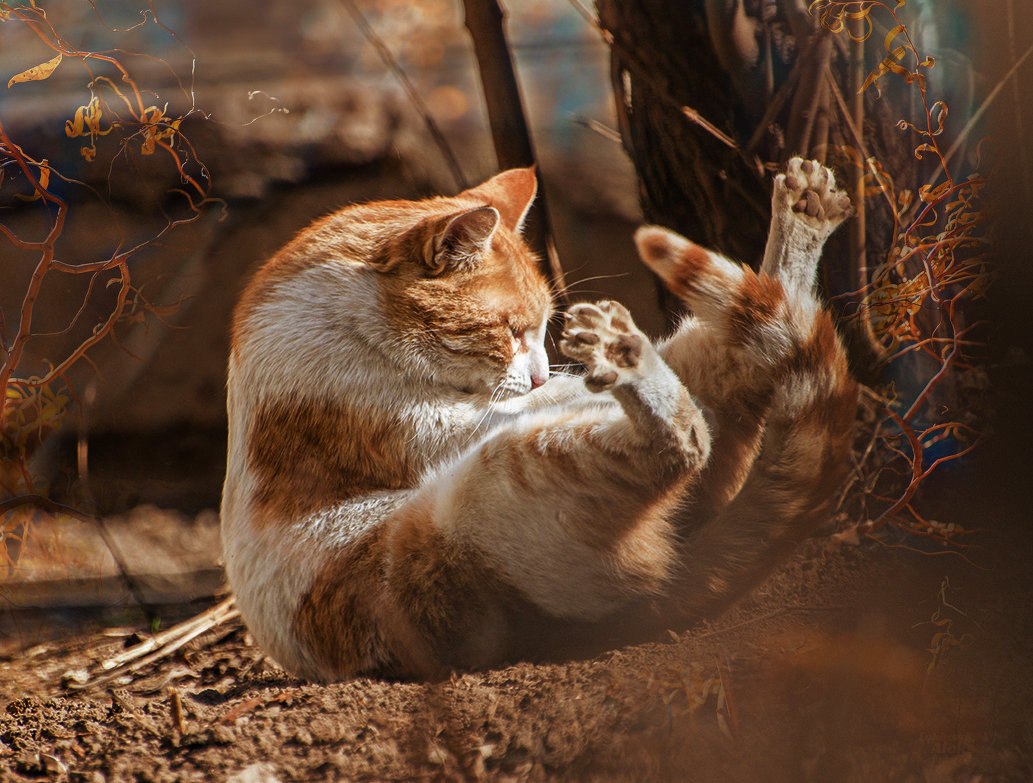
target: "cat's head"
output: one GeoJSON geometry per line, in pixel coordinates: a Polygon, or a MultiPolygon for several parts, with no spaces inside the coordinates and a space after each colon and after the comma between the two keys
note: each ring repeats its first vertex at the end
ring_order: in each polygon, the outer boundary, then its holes
{"type": "Polygon", "coordinates": [[[398,346],[413,370],[464,391],[505,396],[524,393],[546,382],[549,370],[545,346],[546,323],[552,311],[551,293],[538,261],[519,235],[538,186],[532,169],[511,169],[457,196],[417,202],[389,202],[407,214],[416,222],[387,241],[372,266],[378,270],[381,312],[397,336],[398,346]]]}

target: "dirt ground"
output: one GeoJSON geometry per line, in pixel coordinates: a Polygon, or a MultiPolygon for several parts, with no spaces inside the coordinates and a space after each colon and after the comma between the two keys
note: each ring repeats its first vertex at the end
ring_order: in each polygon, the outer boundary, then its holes
{"type": "MultiPolygon", "coordinates": [[[[100,688],[72,689],[84,672],[148,636],[146,624],[97,627],[8,653],[0,662],[0,780],[140,781],[479,780],[912,781],[916,782],[1033,780],[1033,683],[1030,679],[1030,581],[1024,544],[1017,547],[1004,526],[984,535],[965,556],[921,554],[874,545],[833,546],[828,538],[813,539],[759,591],[719,621],[651,643],[606,651],[591,659],[460,674],[440,683],[395,683],[365,679],[320,686],[292,678],[261,654],[237,619],[224,622],[174,653],[100,688]]],[[[1019,517],[1005,505],[988,512],[985,521],[1019,517]]]]}

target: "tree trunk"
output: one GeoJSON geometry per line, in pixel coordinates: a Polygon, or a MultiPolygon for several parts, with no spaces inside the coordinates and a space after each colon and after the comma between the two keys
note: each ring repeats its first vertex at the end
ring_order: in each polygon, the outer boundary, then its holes
{"type": "Polygon", "coordinates": [[[690,119],[683,109],[689,107],[733,140],[750,132],[749,112],[736,99],[731,77],[718,61],[708,36],[706,14],[702,2],[669,0],[597,0],[601,25],[613,35],[612,75],[618,119],[624,143],[639,175],[642,207],[647,220],[667,226],[695,240],[744,260],[758,260],[764,248],[768,210],[767,184],[746,157],[690,119]]]}

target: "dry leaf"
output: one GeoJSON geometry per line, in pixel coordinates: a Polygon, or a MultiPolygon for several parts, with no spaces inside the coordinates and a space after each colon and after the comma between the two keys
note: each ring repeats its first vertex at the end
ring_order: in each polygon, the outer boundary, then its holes
{"type": "Polygon", "coordinates": [[[942,183],[934,188],[929,185],[924,185],[919,188],[918,194],[921,201],[928,203],[932,203],[938,200],[949,190],[952,185],[950,181],[942,183]]]}
{"type": "Polygon", "coordinates": [[[34,201],[40,199],[49,186],[50,176],[51,171],[48,165],[48,161],[44,158],[39,167],[39,175],[38,186],[34,191],[32,195],[15,194],[16,197],[24,201],[34,201]]]}
{"type": "Polygon", "coordinates": [[[857,93],[862,93],[882,76],[888,72],[892,71],[906,77],[910,75],[909,71],[898,63],[904,56],[907,50],[905,46],[899,46],[894,50],[869,74],[857,93]]]}
{"type": "Polygon", "coordinates": [[[103,130],[100,125],[104,112],[99,100],[95,95],[87,105],[79,107],[76,111],[74,120],[66,121],[65,129],[66,135],[70,138],[80,137],[86,135],[94,136],[99,135],[106,135],[112,130],[111,126],[103,130]]]}
{"type": "Polygon", "coordinates": [[[899,24],[888,32],[884,41],[884,47],[887,53],[893,53],[892,44],[896,37],[905,30],[904,25],[899,24]]]}
{"type": "Polygon", "coordinates": [[[923,153],[928,152],[938,153],[938,150],[932,145],[927,143],[923,143],[916,147],[914,153],[916,158],[920,160],[923,158],[923,153]]]}
{"type": "Polygon", "coordinates": [[[52,59],[31,68],[16,75],[10,79],[7,85],[9,89],[14,84],[22,82],[35,81],[39,81],[49,78],[63,59],[63,55],[59,53],[52,59]]]}

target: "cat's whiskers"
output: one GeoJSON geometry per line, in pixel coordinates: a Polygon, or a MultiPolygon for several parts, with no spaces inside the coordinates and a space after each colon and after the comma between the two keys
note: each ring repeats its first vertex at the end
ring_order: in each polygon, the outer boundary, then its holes
{"type": "Polygon", "coordinates": [[[503,395],[506,390],[506,379],[502,379],[493,390],[490,396],[484,413],[470,433],[469,440],[477,433],[481,426],[491,414],[495,405],[501,400],[503,395]]]}
{"type": "Polygon", "coordinates": [[[571,363],[564,363],[562,364],[550,365],[550,376],[579,377],[580,373],[574,371],[575,365],[571,363]]]}
{"type": "MultiPolygon", "coordinates": [[[[630,276],[628,272],[620,273],[597,275],[574,281],[565,286],[555,293],[557,298],[562,297],[571,292],[578,287],[590,282],[597,280],[617,279],[630,276]]],[[[580,293],[589,293],[606,295],[606,292],[582,290],[580,293]]]]}

